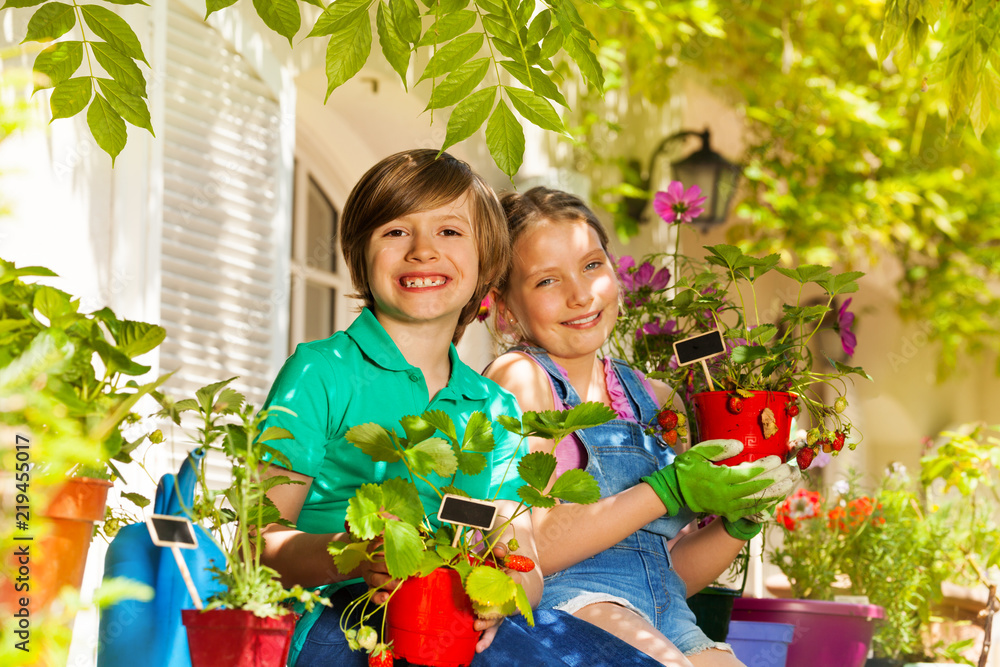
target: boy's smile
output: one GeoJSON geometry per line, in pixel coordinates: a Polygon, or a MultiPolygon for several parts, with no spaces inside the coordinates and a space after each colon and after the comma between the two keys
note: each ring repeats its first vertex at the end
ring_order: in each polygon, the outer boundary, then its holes
{"type": "Polygon", "coordinates": [[[380,321],[419,322],[440,321],[454,328],[461,310],[473,296],[478,278],[478,254],[472,226],[472,212],[468,197],[464,196],[453,202],[434,209],[409,214],[385,224],[373,232],[366,251],[370,285],[375,303],[375,312],[380,321]]]}

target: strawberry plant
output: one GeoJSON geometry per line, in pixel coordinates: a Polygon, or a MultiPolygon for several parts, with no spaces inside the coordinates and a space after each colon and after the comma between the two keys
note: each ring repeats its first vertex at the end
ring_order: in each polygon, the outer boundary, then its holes
{"type": "MultiPolygon", "coordinates": [[[[521,502],[490,531],[481,533],[455,524],[439,523],[425,509],[417,490],[417,482],[429,484],[439,498],[447,493],[468,496],[454,484],[459,475],[476,475],[486,466],[486,456],[495,446],[490,418],[481,413],[473,413],[463,434],[458,433],[450,417],[441,411],[431,411],[401,419],[402,435],[373,423],[352,427],[345,437],[375,461],[403,462],[409,478],[389,478],[379,484],[362,485],[348,504],[347,523],[352,542],[332,542],[329,549],[340,572],[350,573],[364,560],[384,559],[389,574],[395,579],[426,576],[442,566],[456,570],[478,616],[488,618],[520,613],[533,624],[531,606],[523,587],[504,570],[527,572],[535,566],[529,558],[514,554],[495,562],[493,549],[505,539],[508,552],[517,550],[516,537],[506,538],[512,522],[533,507],[552,507],[558,501],[586,504],[594,502],[601,496],[597,481],[583,470],[568,470],[549,485],[557,460],[551,451],[526,454],[516,468],[525,484],[517,490],[521,502]],[[434,484],[431,473],[449,482],[443,486],[434,484]]],[[[606,422],[615,414],[603,404],[587,403],[562,412],[525,413],[521,419],[499,416],[497,423],[520,438],[539,437],[559,442],[572,432],[606,422]]],[[[370,590],[348,607],[341,619],[350,646],[381,655],[386,643],[385,627],[381,628],[379,644],[368,621],[385,606],[371,603],[376,590],[370,590]],[[361,620],[350,626],[346,620],[354,609],[362,608],[361,620]]]]}

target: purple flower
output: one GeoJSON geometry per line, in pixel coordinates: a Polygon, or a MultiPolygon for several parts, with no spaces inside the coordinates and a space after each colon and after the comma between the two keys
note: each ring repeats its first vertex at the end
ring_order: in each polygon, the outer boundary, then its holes
{"type": "Polygon", "coordinates": [[[640,339],[645,336],[666,335],[672,334],[676,332],[677,323],[676,320],[669,320],[662,324],[659,317],[657,317],[636,330],[636,338],[640,339]]]}
{"type": "Polygon", "coordinates": [[[839,309],[835,329],[838,331],[843,349],[848,357],[853,356],[857,343],[856,335],[851,331],[855,317],[855,315],[847,310],[853,298],[848,298],[839,309]]]}
{"type": "Polygon", "coordinates": [[[625,302],[630,307],[639,307],[648,301],[650,292],[661,290],[669,283],[670,273],[668,269],[662,268],[657,271],[654,265],[648,261],[636,268],[634,258],[630,256],[623,256],[618,261],[616,272],[626,293],[625,302]],[[641,295],[635,294],[641,291],[641,295]]]}
{"type": "Polygon", "coordinates": [[[485,321],[489,316],[492,304],[491,296],[487,295],[481,302],[476,317],[476,319],[481,322],[485,321]]]}
{"type": "Polygon", "coordinates": [[[656,193],[653,204],[655,212],[665,221],[669,223],[689,222],[699,216],[703,211],[706,197],[701,197],[701,191],[699,186],[693,184],[686,192],[682,183],[678,181],[672,181],[666,190],[656,193]]]}

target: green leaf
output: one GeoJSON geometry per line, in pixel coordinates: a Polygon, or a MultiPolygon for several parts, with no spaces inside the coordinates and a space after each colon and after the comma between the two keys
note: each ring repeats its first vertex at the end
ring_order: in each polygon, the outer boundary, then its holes
{"type": "Polygon", "coordinates": [[[427,410],[420,416],[440,431],[453,443],[458,444],[457,433],[453,422],[450,416],[442,410],[427,410]]]}
{"type": "Polygon", "coordinates": [[[150,113],[145,100],[140,96],[130,93],[116,81],[103,78],[97,78],[98,84],[112,108],[125,120],[140,128],[146,129],[153,135],[153,129],[151,123],[150,113]]]}
{"type": "Polygon", "coordinates": [[[526,68],[518,62],[506,60],[498,63],[518,81],[535,92],[568,108],[567,102],[550,77],[537,67],[526,68]]]}
{"type": "Polygon", "coordinates": [[[349,500],[346,518],[352,534],[363,539],[373,539],[384,530],[385,524],[381,510],[383,499],[381,488],[375,484],[365,484],[357,489],[354,496],[349,500]]]}
{"type": "Polygon", "coordinates": [[[34,337],[26,349],[12,361],[0,370],[0,390],[5,394],[25,387],[36,380],[41,373],[52,375],[60,373],[70,360],[76,348],[63,331],[49,329],[41,332],[34,337]]]}
{"type": "Polygon", "coordinates": [[[356,21],[358,14],[368,15],[372,0],[339,0],[330,3],[322,14],[318,18],[312,30],[307,37],[330,35],[342,29],[343,25],[356,21]]]}
{"type": "Polygon", "coordinates": [[[540,57],[544,60],[552,57],[559,52],[563,45],[565,37],[563,32],[559,26],[551,29],[545,37],[541,44],[540,57]]]}
{"type": "Polygon", "coordinates": [[[92,86],[90,77],[77,77],[68,79],[55,86],[50,99],[50,106],[53,119],[66,118],[76,115],[86,107],[92,96],[92,86]]]}
{"type": "Polygon", "coordinates": [[[526,505],[533,507],[551,508],[555,506],[555,499],[550,496],[544,495],[529,485],[523,485],[518,489],[517,494],[526,505]]]}
{"type": "Polygon", "coordinates": [[[552,12],[548,9],[544,9],[543,11],[539,12],[531,22],[527,30],[526,41],[527,44],[537,44],[541,43],[548,33],[551,25],[552,12]]]}
{"type": "Polygon", "coordinates": [[[505,102],[501,99],[489,120],[486,129],[486,136],[487,146],[496,163],[501,170],[511,178],[515,175],[522,163],[525,146],[525,141],[523,129],[505,102]]]}
{"type": "Polygon", "coordinates": [[[386,59],[399,76],[405,87],[406,83],[406,75],[409,63],[410,53],[410,47],[399,34],[389,15],[385,5],[379,2],[376,14],[376,25],[380,46],[386,59]]]}
{"type": "Polygon", "coordinates": [[[48,0],[7,0],[1,9],[18,8],[24,8],[38,5],[48,0]]]}
{"type": "Polygon", "coordinates": [[[407,43],[416,43],[420,38],[421,21],[420,18],[420,11],[414,0],[389,0],[389,7],[392,19],[399,34],[407,43]]]}
{"type": "Polygon", "coordinates": [[[532,612],[531,604],[523,587],[517,583],[515,599],[517,608],[525,619],[529,626],[534,627],[533,610],[532,612]]]}
{"type": "Polygon", "coordinates": [[[604,75],[600,64],[590,45],[592,37],[587,31],[581,30],[582,26],[572,28],[568,33],[564,27],[565,39],[563,47],[576,63],[586,80],[599,92],[604,92],[604,75]]]}
{"type": "Polygon", "coordinates": [[[595,503],[600,497],[600,487],[592,475],[581,469],[572,469],[565,472],[557,478],[550,491],[550,495],[568,502],[583,504],[595,503]]]}
{"type": "Polygon", "coordinates": [[[481,411],[474,411],[468,421],[461,442],[462,449],[467,451],[487,453],[494,449],[495,443],[493,438],[492,423],[489,417],[481,411]]]}
{"type": "Polygon", "coordinates": [[[484,78],[489,68],[490,58],[482,58],[469,61],[453,71],[435,87],[425,110],[444,108],[457,103],[468,96],[484,78]]]}
{"type": "Polygon", "coordinates": [[[394,445],[392,438],[386,428],[374,423],[368,423],[353,427],[347,431],[344,437],[374,461],[394,462],[400,460],[400,454],[394,445]]]}
{"type": "Polygon", "coordinates": [[[829,359],[831,363],[838,372],[842,374],[856,374],[870,381],[875,381],[860,367],[855,367],[847,365],[835,360],[829,359]]]}
{"type": "Polygon", "coordinates": [[[506,430],[520,436],[527,436],[528,433],[520,419],[507,415],[501,415],[497,417],[497,422],[506,430]]]}
{"type": "Polygon", "coordinates": [[[566,131],[562,121],[549,101],[532,91],[518,88],[505,87],[512,104],[515,108],[525,119],[541,128],[562,133],[566,131]]]}
{"type": "Polygon", "coordinates": [[[258,438],[258,442],[267,442],[280,439],[294,439],[294,435],[286,429],[275,426],[268,426],[258,438]]]}
{"type": "Polygon", "coordinates": [[[389,478],[382,483],[383,505],[386,512],[399,518],[400,520],[415,526],[419,526],[424,518],[424,509],[416,486],[408,480],[397,478],[389,478]]]}
{"type": "Polygon", "coordinates": [[[740,364],[750,363],[757,360],[769,357],[770,353],[766,347],[760,346],[739,345],[734,348],[730,356],[733,363],[740,364]]]}
{"type": "Polygon", "coordinates": [[[476,13],[468,10],[461,10],[443,16],[430,26],[421,39],[417,42],[417,46],[429,46],[443,43],[467,32],[476,22],[476,13]]]}
{"type": "Polygon", "coordinates": [[[419,80],[440,76],[449,73],[472,58],[482,47],[485,38],[483,33],[473,33],[459,36],[438,49],[428,62],[419,80]]]}
{"type": "Polygon", "coordinates": [[[472,600],[481,604],[499,606],[513,599],[516,594],[516,586],[514,580],[507,574],[499,569],[487,566],[475,566],[464,583],[466,592],[472,600]]]}
{"type": "Polygon", "coordinates": [[[469,493],[464,490],[452,485],[447,485],[440,488],[440,492],[449,494],[458,495],[464,497],[471,497],[469,493]]]}
{"type": "Polygon", "coordinates": [[[801,284],[804,284],[811,281],[816,282],[825,278],[830,271],[830,267],[817,265],[803,265],[793,269],[780,267],[776,269],[779,273],[795,280],[801,284]]]}
{"type": "Polygon", "coordinates": [[[49,41],[54,40],[71,30],[76,24],[76,16],[73,6],[58,2],[49,2],[36,10],[29,22],[26,31],[26,35],[22,42],[35,41],[49,41]]]}
{"type": "Polygon", "coordinates": [[[126,125],[123,119],[107,100],[97,93],[93,102],[88,110],[87,121],[95,140],[101,148],[111,156],[113,165],[116,157],[126,145],[127,135],[126,125]]]}
{"type": "Polygon", "coordinates": [[[32,307],[39,312],[50,321],[63,315],[75,311],[71,304],[71,299],[70,295],[62,291],[47,285],[42,285],[35,291],[32,302],[32,307]]]}
{"type": "Polygon", "coordinates": [[[358,567],[366,558],[368,547],[370,542],[366,539],[365,541],[348,543],[338,542],[331,543],[328,548],[329,553],[334,557],[334,562],[339,571],[344,574],[350,573],[358,567]]]}
{"type": "Polygon", "coordinates": [[[764,324],[749,330],[748,341],[756,341],[762,343],[766,343],[775,337],[778,331],[777,327],[772,324],[764,324]]]}
{"type": "Polygon", "coordinates": [[[599,402],[586,402],[576,406],[565,413],[564,420],[565,436],[578,430],[603,424],[615,418],[616,414],[613,409],[599,402]]]}
{"type": "Polygon", "coordinates": [[[479,129],[488,117],[496,95],[497,86],[490,86],[474,93],[458,104],[453,110],[449,119],[444,143],[441,150],[445,150],[449,147],[469,137],[479,129]]]}
{"type": "MultiPolygon", "coordinates": [[[[361,69],[370,54],[372,38],[370,22],[367,10],[367,0],[362,0],[359,4],[365,4],[365,11],[355,11],[347,15],[343,22],[339,23],[336,30],[331,34],[326,56],[326,69],[328,84],[326,100],[335,89],[350,79],[361,69]]],[[[331,5],[332,7],[346,0],[339,0],[331,5]]]]}
{"type": "Polygon", "coordinates": [[[206,13],[205,17],[206,19],[213,13],[220,10],[235,4],[237,0],[206,0],[206,13]]]}
{"type": "Polygon", "coordinates": [[[408,448],[404,453],[406,459],[418,474],[423,475],[433,472],[443,477],[448,477],[456,472],[458,464],[457,459],[451,445],[447,440],[440,438],[430,438],[408,448]]]}
{"type": "Polygon", "coordinates": [[[487,460],[485,456],[479,453],[461,452],[457,456],[458,467],[462,474],[470,476],[475,476],[484,470],[487,464],[487,460]]]}
{"type": "Polygon", "coordinates": [[[445,560],[435,551],[425,551],[422,555],[421,562],[416,576],[429,576],[432,572],[445,564],[445,560]]]}
{"type": "Polygon", "coordinates": [[[521,62],[516,26],[510,23],[509,17],[505,15],[499,15],[487,14],[482,17],[482,23],[487,32],[497,39],[510,43],[515,49],[518,55],[516,56],[509,56],[521,62]]]}
{"type": "Polygon", "coordinates": [[[292,39],[300,27],[301,19],[298,5],[296,0],[253,0],[253,4],[259,16],[269,28],[288,39],[291,47],[292,39]]]}
{"type": "Polygon", "coordinates": [[[423,543],[417,530],[414,526],[400,521],[390,520],[385,522],[385,555],[387,569],[391,577],[401,579],[411,576],[420,569],[423,558],[423,543]]]}
{"type": "Polygon", "coordinates": [[[753,264],[754,268],[752,281],[756,280],[776,267],[780,259],[780,255],[776,254],[772,254],[761,258],[755,258],[753,264]]]}
{"type": "Polygon", "coordinates": [[[557,460],[553,454],[542,452],[533,452],[524,456],[518,464],[518,471],[522,479],[537,490],[544,492],[556,468],[557,460]]]}
{"type": "Polygon", "coordinates": [[[421,416],[408,415],[400,419],[400,423],[404,430],[408,443],[416,443],[433,436],[437,429],[436,427],[421,416]]]}
{"type": "Polygon", "coordinates": [[[121,497],[128,500],[140,508],[144,508],[150,504],[150,500],[144,496],[138,493],[124,492],[121,493],[121,497]]]}
{"type": "Polygon", "coordinates": [[[505,13],[505,8],[501,0],[476,0],[476,5],[484,9],[489,13],[500,15],[505,13]]]}
{"type": "Polygon", "coordinates": [[[126,55],[134,59],[139,60],[148,65],[138,39],[132,29],[123,19],[113,12],[103,7],[96,5],[82,5],[81,8],[86,22],[93,32],[111,46],[126,55]]]}
{"type": "Polygon", "coordinates": [[[859,271],[851,271],[832,276],[819,283],[826,289],[831,296],[835,296],[840,294],[857,292],[859,288],[856,280],[866,275],[859,271]]]}
{"type": "Polygon", "coordinates": [[[113,335],[117,347],[130,357],[134,357],[150,351],[157,347],[165,339],[166,331],[163,327],[143,322],[123,320],[113,335]]]}
{"type": "Polygon", "coordinates": [[[144,76],[132,58],[127,56],[103,42],[92,42],[90,45],[99,63],[108,73],[125,91],[146,98],[146,82],[144,76]]]}
{"type": "Polygon", "coordinates": [[[72,76],[82,63],[82,41],[64,41],[55,44],[44,50],[36,57],[33,67],[34,71],[45,75],[48,79],[47,83],[36,82],[34,91],[55,86],[72,76]]]}

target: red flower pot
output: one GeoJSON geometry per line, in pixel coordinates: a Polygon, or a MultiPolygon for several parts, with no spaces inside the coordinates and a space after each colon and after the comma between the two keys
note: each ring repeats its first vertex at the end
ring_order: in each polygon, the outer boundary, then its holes
{"type": "Polygon", "coordinates": [[[412,663],[434,667],[464,667],[470,664],[475,655],[475,647],[480,635],[472,628],[475,618],[471,601],[464,591],[459,573],[451,568],[439,568],[426,577],[412,578],[405,580],[391,598],[387,607],[388,638],[393,642],[393,654],[412,663]]]}
{"type": "Polygon", "coordinates": [[[276,618],[260,618],[248,611],[237,609],[216,609],[205,612],[188,609],[181,611],[183,623],[186,627],[192,667],[285,667],[292,637],[298,614],[289,614],[276,618]]]}
{"type": "Polygon", "coordinates": [[[697,393],[693,397],[694,413],[700,441],[712,439],[734,439],[742,441],[745,447],[741,454],[722,462],[727,465],[735,465],[748,461],[754,461],[769,455],[778,455],[785,461],[789,455],[789,437],[792,418],[788,413],[786,407],[796,402],[797,397],[792,393],[756,391],[751,397],[742,397],[727,391],[697,393]],[[774,422],[775,431],[766,438],[764,414],[765,409],[770,409],[774,422]],[[735,411],[729,400],[734,397],[739,398],[739,412],[735,411]]]}

